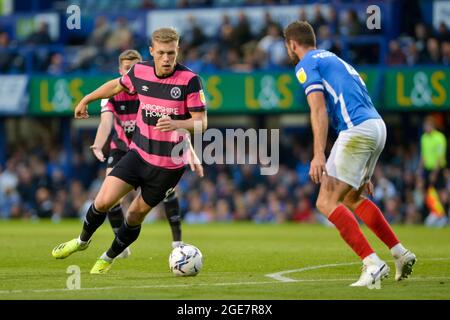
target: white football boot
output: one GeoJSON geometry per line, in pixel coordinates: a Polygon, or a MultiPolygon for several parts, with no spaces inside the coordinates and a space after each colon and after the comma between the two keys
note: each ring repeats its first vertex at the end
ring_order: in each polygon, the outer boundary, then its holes
{"type": "Polygon", "coordinates": [[[417,260],[415,254],[408,250],[404,253],[404,254],[398,257],[394,257],[395,265],[396,268],[395,279],[397,281],[408,278],[408,276],[412,273],[413,269],[412,268],[415,263],[417,260]]]}
{"type": "Polygon", "coordinates": [[[358,281],[354,282],[349,286],[356,287],[361,287],[365,286],[371,288],[375,287],[384,279],[388,277],[390,269],[389,269],[388,265],[384,262],[382,260],[380,264],[375,264],[363,265],[362,273],[358,281]]]}

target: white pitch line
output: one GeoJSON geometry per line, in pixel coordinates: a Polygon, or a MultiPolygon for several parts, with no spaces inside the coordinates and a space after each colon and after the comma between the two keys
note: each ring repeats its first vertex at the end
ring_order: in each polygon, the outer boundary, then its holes
{"type": "Polygon", "coordinates": [[[34,293],[57,292],[65,292],[88,291],[104,290],[119,289],[136,289],[159,288],[173,288],[180,287],[203,286],[216,286],[239,285],[245,285],[262,284],[277,283],[273,281],[265,281],[263,282],[246,282],[224,283],[215,283],[183,284],[161,285],[154,285],[132,286],[115,286],[103,287],[83,288],[71,290],[66,288],[43,289],[15,290],[4,290],[0,291],[0,294],[21,293],[34,293]]]}
{"type": "Polygon", "coordinates": [[[359,264],[359,262],[354,262],[352,263],[328,264],[324,265],[313,266],[296,269],[282,271],[275,273],[267,274],[264,276],[283,282],[296,282],[299,281],[291,278],[285,277],[282,275],[293,273],[298,273],[311,270],[330,267],[345,266],[359,264]]]}
{"type": "MultiPolygon", "coordinates": [[[[264,281],[242,282],[216,283],[199,283],[183,284],[153,285],[131,286],[113,286],[103,287],[83,288],[72,290],[65,288],[41,289],[6,290],[0,290],[0,294],[29,293],[69,292],[74,293],[81,291],[115,290],[120,289],[140,289],[163,288],[191,287],[200,286],[228,286],[276,284],[294,282],[331,282],[350,281],[355,279],[338,278],[340,279],[292,279],[281,275],[296,272],[301,272],[323,268],[331,267],[344,266],[359,264],[361,262],[353,262],[351,263],[329,264],[306,267],[298,269],[288,270],[265,275],[266,276],[272,278],[277,281],[264,281]]],[[[450,277],[415,277],[407,280],[409,281],[449,280],[450,277]]],[[[430,260],[434,261],[445,260],[450,260],[450,258],[431,258],[427,259],[419,259],[422,260],[430,260]]]]}
{"type": "MultiPolygon", "coordinates": [[[[65,288],[43,289],[34,289],[12,290],[0,290],[0,294],[23,293],[34,293],[57,292],[65,292],[88,291],[104,290],[119,289],[136,289],[159,288],[168,288],[183,287],[206,286],[222,286],[245,285],[276,284],[280,282],[274,281],[257,281],[253,282],[240,282],[218,283],[195,283],[189,284],[153,285],[131,286],[114,286],[104,287],[82,288],[73,290],[65,288]]],[[[320,279],[314,280],[309,279],[305,280],[295,280],[295,282],[325,281],[340,281],[346,279],[320,279]]]]}
{"type": "MultiPolygon", "coordinates": [[[[283,276],[291,273],[299,273],[311,270],[319,269],[324,268],[329,268],[341,266],[346,266],[358,264],[362,262],[353,262],[351,263],[345,263],[329,264],[313,266],[306,267],[297,269],[287,270],[282,271],[265,275],[265,276],[276,280],[282,282],[296,282],[303,281],[306,279],[294,279],[283,276]]],[[[419,260],[430,261],[450,260],[450,258],[425,258],[419,260]]],[[[449,277],[438,278],[441,279],[446,279],[449,277]]],[[[392,260],[388,262],[393,262],[392,260]]]]}
{"type": "MultiPolygon", "coordinates": [[[[253,282],[240,282],[218,283],[202,283],[182,284],[160,285],[127,286],[113,286],[105,287],[83,288],[72,290],[65,288],[43,289],[34,289],[12,290],[1,290],[0,294],[29,293],[36,293],[59,292],[71,292],[73,293],[77,291],[90,291],[118,289],[139,289],[162,288],[191,287],[198,286],[218,286],[251,285],[277,284],[281,283],[277,281],[257,281],[253,282]]],[[[312,279],[294,280],[290,282],[323,282],[344,281],[348,281],[353,279],[312,279]]]]}

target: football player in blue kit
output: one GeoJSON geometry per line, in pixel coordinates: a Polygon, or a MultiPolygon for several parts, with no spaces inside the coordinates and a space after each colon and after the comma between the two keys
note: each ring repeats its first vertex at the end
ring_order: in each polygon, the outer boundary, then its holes
{"type": "Polygon", "coordinates": [[[390,268],[376,254],[361,231],[355,214],[383,241],[390,250],[395,262],[396,272],[395,277],[397,281],[409,277],[417,257],[402,245],[379,209],[372,201],[362,195],[365,189],[369,194],[373,194],[373,186],[370,180],[376,164],[386,142],[386,125],[373,105],[364,82],[356,70],[346,62],[331,52],[317,49],[314,30],[307,21],[295,21],[286,27],[284,33],[285,43],[289,56],[296,65],[295,72],[298,80],[304,89],[311,112],[311,122],[314,140],[314,154],[311,162],[309,175],[314,183],[321,183],[316,206],[338,229],[341,236],[363,262],[363,271],[358,281],[354,282],[351,286],[372,286],[388,276],[390,268]],[[327,160],[325,150],[328,134],[329,118],[338,135],[327,160]]]}

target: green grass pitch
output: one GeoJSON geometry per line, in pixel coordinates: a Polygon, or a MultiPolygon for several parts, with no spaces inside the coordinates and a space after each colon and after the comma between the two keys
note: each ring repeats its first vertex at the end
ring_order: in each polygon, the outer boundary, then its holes
{"type": "Polygon", "coordinates": [[[183,225],[184,241],[199,247],[204,256],[204,267],[197,277],[174,277],[168,269],[168,259],[171,249],[170,227],[164,222],[144,225],[139,239],[132,246],[132,254],[128,259],[116,261],[107,275],[90,275],[89,271],[98,256],[108,248],[113,238],[111,229],[107,222],[97,231],[89,248],[62,260],[53,259],[50,252],[54,246],[78,235],[82,224],[78,221],[64,221],[58,225],[47,222],[0,221],[0,300],[15,299],[219,299],[276,299],[289,300],[312,299],[450,299],[450,228],[432,229],[421,226],[395,226],[394,229],[404,245],[416,253],[418,260],[411,278],[398,283],[393,280],[394,266],[388,250],[366,227],[362,229],[381,258],[385,259],[391,268],[389,279],[383,281],[381,289],[353,288],[347,285],[358,279],[361,267],[356,256],[344,243],[335,229],[317,225],[302,225],[286,224],[282,225],[230,224],[183,225]],[[81,270],[81,290],[67,290],[66,283],[68,278],[67,267],[77,265],[81,270]],[[283,283],[266,275],[289,270],[297,270],[283,275],[291,280],[283,283]]]}

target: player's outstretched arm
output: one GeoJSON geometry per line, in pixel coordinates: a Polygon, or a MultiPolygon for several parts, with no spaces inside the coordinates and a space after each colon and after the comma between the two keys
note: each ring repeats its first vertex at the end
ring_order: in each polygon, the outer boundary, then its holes
{"type": "Polygon", "coordinates": [[[195,112],[190,112],[192,118],[184,120],[174,120],[169,117],[163,117],[159,119],[156,125],[155,129],[160,130],[164,132],[171,131],[179,129],[185,129],[193,133],[195,128],[199,128],[203,133],[207,127],[207,113],[205,109],[205,111],[195,112]]]}
{"type": "Polygon", "coordinates": [[[119,78],[108,81],[104,84],[89,94],[82,98],[82,99],[78,104],[75,109],[74,114],[75,118],[80,119],[87,118],[89,117],[88,112],[88,104],[94,101],[101,99],[109,98],[121,92],[126,90],[120,83],[119,78]]]}
{"type": "Polygon", "coordinates": [[[112,112],[102,112],[101,117],[100,123],[97,130],[95,139],[94,143],[90,148],[94,154],[97,159],[102,162],[106,160],[102,150],[108,140],[110,134],[114,123],[114,116],[112,112]]]}
{"type": "Polygon", "coordinates": [[[324,96],[322,92],[316,91],[317,92],[312,92],[306,97],[311,110],[311,121],[314,143],[314,155],[311,163],[309,175],[314,183],[318,183],[322,182],[322,176],[326,171],[326,164],[325,149],[327,140],[328,128],[328,116],[324,96]]]}

